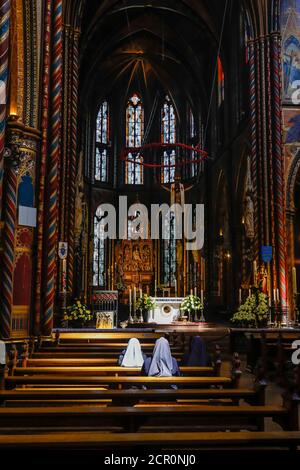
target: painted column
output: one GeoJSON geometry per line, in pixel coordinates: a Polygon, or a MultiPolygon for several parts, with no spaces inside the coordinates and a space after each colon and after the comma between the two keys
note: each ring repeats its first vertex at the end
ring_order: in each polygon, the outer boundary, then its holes
{"type": "Polygon", "coordinates": [[[77,145],[78,123],[78,90],[79,52],[78,47],[79,35],[79,31],[74,31],[73,36],[73,56],[72,79],[72,87],[71,104],[72,108],[71,127],[71,146],[70,163],[69,196],[69,205],[68,210],[69,218],[68,249],[69,247],[68,258],[68,291],[72,294],[74,286],[74,261],[75,239],[75,206],[76,190],[75,185],[78,168],[77,145]]]}
{"type": "Polygon", "coordinates": [[[13,299],[13,279],[15,255],[15,236],[17,212],[17,175],[15,169],[12,164],[8,164],[6,168],[6,180],[5,189],[4,208],[5,206],[4,219],[3,249],[2,266],[2,278],[1,287],[2,293],[1,298],[2,302],[1,331],[1,335],[5,338],[9,338],[11,331],[11,323],[13,299]]]}
{"type": "Polygon", "coordinates": [[[3,158],[5,134],[6,108],[6,96],[3,96],[6,92],[8,72],[8,61],[9,39],[10,15],[10,0],[0,0],[0,77],[2,88],[2,94],[0,97],[0,220],[1,222],[3,189],[3,179],[4,165],[3,158]]]}
{"type": "Polygon", "coordinates": [[[285,198],[284,168],[282,138],[282,124],[281,101],[281,95],[282,91],[281,84],[281,57],[280,38],[279,34],[275,33],[271,35],[272,67],[272,75],[273,81],[272,85],[273,97],[272,101],[273,105],[272,117],[274,137],[273,141],[274,177],[275,181],[274,188],[276,208],[276,222],[277,242],[278,270],[280,298],[282,308],[286,308],[288,304],[286,266],[286,227],[285,198]]]}
{"type": "Polygon", "coordinates": [[[44,243],[43,245],[44,235],[45,207],[44,203],[45,195],[45,183],[47,163],[48,141],[49,109],[49,95],[50,73],[50,58],[51,36],[51,24],[52,0],[47,0],[45,7],[44,18],[45,18],[44,27],[44,42],[43,55],[44,59],[42,77],[42,116],[41,127],[42,135],[41,156],[39,168],[39,180],[38,203],[37,228],[37,252],[36,271],[35,294],[34,325],[34,334],[38,335],[40,333],[41,307],[42,277],[43,255],[44,243]]]}
{"type": "Polygon", "coordinates": [[[47,235],[46,276],[46,292],[44,309],[42,321],[42,330],[43,334],[50,334],[53,326],[54,307],[57,279],[57,256],[59,193],[59,170],[61,151],[62,88],[62,55],[63,47],[62,24],[62,0],[54,0],[53,22],[53,50],[51,76],[52,81],[51,102],[50,136],[49,159],[48,182],[48,192],[49,196],[47,210],[47,235]]]}

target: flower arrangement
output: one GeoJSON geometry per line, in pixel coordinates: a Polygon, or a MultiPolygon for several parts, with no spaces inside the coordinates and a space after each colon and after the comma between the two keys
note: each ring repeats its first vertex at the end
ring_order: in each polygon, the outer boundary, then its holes
{"type": "Polygon", "coordinates": [[[84,323],[93,319],[93,315],[91,312],[87,307],[80,299],[76,299],[73,305],[68,307],[64,316],[64,320],[67,321],[76,321],[84,323]]]}
{"type": "Polygon", "coordinates": [[[190,311],[188,312],[203,310],[204,306],[199,297],[191,294],[186,297],[185,298],[181,304],[180,309],[184,311],[190,311]]]}
{"type": "Polygon", "coordinates": [[[258,324],[263,322],[267,320],[269,311],[268,306],[268,299],[266,295],[258,290],[249,296],[243,304],[239,308],[237,312],[232,317],[231,321],[235,323],[244,323],[248,325],[258,326],[258,324]]]}
{"type": "Polygon", "coordinates": [[[154,309],[156,304],[153,298],[146,294],[144,294],[137,300],[136,307],[136,308],[141,310],[144,311],[149,311],[154,309]]]}

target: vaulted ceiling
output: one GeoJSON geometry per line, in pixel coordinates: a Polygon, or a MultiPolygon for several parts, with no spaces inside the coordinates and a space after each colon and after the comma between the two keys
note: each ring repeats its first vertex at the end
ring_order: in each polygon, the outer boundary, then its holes
{"type": "MultiPolygon", "coordinates": [[[[81,31],[81,97],[87,103],[93,102],[121,87],[126,92],[134,82],[145,89],[168,89],[174,96],[179,89],[189,98],[193,97],[193,102],[197,101],[205,108],[210,98],[211,86],[216,60],[226,0],[165,0],[161,1],[115,0],[104,1],[90,0],[83,4],[81,31]]],[[[233,12],[227,9],[227,20],[233,12]]]]}

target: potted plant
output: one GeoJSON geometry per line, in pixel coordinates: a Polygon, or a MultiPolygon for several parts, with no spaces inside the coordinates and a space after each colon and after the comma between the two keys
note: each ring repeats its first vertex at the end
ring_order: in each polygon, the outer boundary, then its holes
{"type": "Polygon", "coordinates": [[[204,306],[199,297],[192,294],[191,294],[186,297],[185,298],[181,304],[180,309],[186,312],[188,312],[188,316],[190,320],[191,311],[192,312],[196,312],[202,310],[203,310],[204,306]]]}
{"type": "Polygon", "coordinates": [[[93,316],[92,312],[88,308],[80,299],[75,299],[75,300],[74,304],[68,307],[67,306],[66,312],[64,316],[64,321],[67,321],[69,326],[74,327],[83,327],[85,323],[92,320],[93,316]]]}
{"type": "Polygon", "coordinates": [[[155,302],[153,298],[147,294],[143,294],[137,301],[136,305],[136,309],[141,311],[143,316],[145,315],[147,318],[147,313],[155,308],[155,302]]]}
{"type": "Polygon", "coordinates": [[[255,290],[246,300],[239,308],[237,312],[233,316],[231,320],[232,322],[240,325],[241,326],[256,327],[265,326],[267,322],[269,309],[268,308],[268,298],[264,293],[259,291],[259,289],[255,289],[255,290]]]}

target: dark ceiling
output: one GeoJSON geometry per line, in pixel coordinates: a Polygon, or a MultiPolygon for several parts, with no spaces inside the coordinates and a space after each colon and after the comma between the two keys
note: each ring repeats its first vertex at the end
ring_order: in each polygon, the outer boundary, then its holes
{"type": "MultiPolygon", "coordinates": [[[[224,10],[225,0],[174,0],[152,1],[110,0],[106,1],[96,0],[87,0],[83,11],[81,45],[81,78],[82,100],[86,103],[97,102],[114,91],[122,89],[125,99],[130,87],[134,86],[144,90],[164,90],[174,95],[184,93],[190,101],[193,96],[193,102],[199,102],[204,109],[207,105],[211,91],[211,86],[216,60],[220,33],[224,10]]],[[[227,17],[232,13],[227,10],[227,17]]]]}

